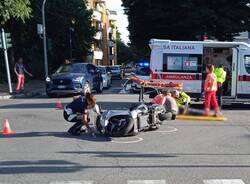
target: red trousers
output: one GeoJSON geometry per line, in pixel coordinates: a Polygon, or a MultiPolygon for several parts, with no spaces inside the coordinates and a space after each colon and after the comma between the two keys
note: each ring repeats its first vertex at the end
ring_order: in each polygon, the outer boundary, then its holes
{"type": "Polygon", "coordinates": [[[18,91],[25,89],[24,88],[25,77],[24,74],[20,74],[17,76],[18,82],[17,81],[16,91],[18,91]]]}
{"type": "Polygon", "coordinates": [[[210,109],[211,103],[212,105],[215,110],[218,109],[219,105],[218,107],[218,103],[216,97],[216,91],[209,91],[211,92],[206,92],[205,95],[205,99],[204,106],[205,110],[208,110],[209,111],[210,109]]]}

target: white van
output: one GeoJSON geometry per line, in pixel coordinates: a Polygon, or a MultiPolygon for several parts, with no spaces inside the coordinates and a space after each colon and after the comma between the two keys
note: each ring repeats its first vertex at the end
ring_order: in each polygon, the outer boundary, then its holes
{"type": "Polygon", "coordinates": [[[210,63],[217,67],[221,64],[224,64],[227,74],[227,78],[224,84],[224,97],[225,101],[238,102],[250,101],[250,45],[242,42],[193,41],[177,41],[153,39],[150,42],[151,53],[150,64],[150,79],[154,81],[181,82],[183,83],[183,90],[188,93],[193,97],[200,98],[203,91],[203,84],[206,76],[205,69],[206,64],[210,63]]]}

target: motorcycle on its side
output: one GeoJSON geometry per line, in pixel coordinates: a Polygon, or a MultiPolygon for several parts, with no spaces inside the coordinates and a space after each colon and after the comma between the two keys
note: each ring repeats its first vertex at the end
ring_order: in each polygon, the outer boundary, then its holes
{"type": "Polygon", "coordinates": [[[171,119],[171,117],[167,118],[161,115],[165,113],[165,107],[160,105],[140,103],[134,106],[128,110],[118,110],[114,111],[112,110],[108,110],[104,112],[97,116],[96,123],[96,128],[101,134],[113,137],[117,137],[130,136],[136,135],[140,132],[158,129],[164,120],[171,119]]]}

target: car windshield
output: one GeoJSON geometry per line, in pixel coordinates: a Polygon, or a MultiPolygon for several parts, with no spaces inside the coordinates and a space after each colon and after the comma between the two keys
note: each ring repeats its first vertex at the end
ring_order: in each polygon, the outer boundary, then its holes
{"type": "Polygon", "coordinates": [[[100,67],[96,68],[102,73],[100,74],[106,74],[106,71],[104,67],[100,67]]]}
{"type": "Polygon", "coordinates": [[[110,68],[112,69],[110,70],[120,70],[120,67],[116,66],[114,66],[110,68]]]}
{"type": "Polygon", "coordinates": [[[82,64],[65,64],[67,65],[62,65],[57,71],[57,73],[83,73],[83,68],[82,64]]]}
{"type": "Polygon", "coordinates": [[[136,71],[136,73],[137,75],[146,76],[150,75],[150,69],[148,68],[142,68],[136,71]]]}

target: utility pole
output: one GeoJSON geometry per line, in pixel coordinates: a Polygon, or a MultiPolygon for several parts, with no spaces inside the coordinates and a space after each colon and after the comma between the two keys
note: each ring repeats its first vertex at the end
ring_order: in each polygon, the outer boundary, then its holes
{"type": "Polygon", "coordinates": [[[8,55],[7,50],[10,46],[11,48],[11,39],[9,38],[10,34],[8,33],[9,34],[5,34],[3,27],[1,30],[1,47],[4,51],[5,60],[6,68],[8,82],[9,88],[9,92],[11,95],[12,91],[13,93],[11,80],[9,66],[8,55]]]}
{"type": "Polygon", "coordinates": [[[43,28],[43,39],[44,55],[44,59],[45,75],[45,80],[48,76],[48,67],[47,52],[47,45],[46,30],[45,15],[45,8],[46,0],[44,0],[42,6],[42,22],[43,26],[42,24],[43,28]]]}
{"type": "Polygon", "coordinates": [[[72,32],[72,27],[70,27],[69,30],[69,44],[70,50],[69,48],[70,52],[70,61],[72,58],[72,34],[71,36],[72,32]]]}

